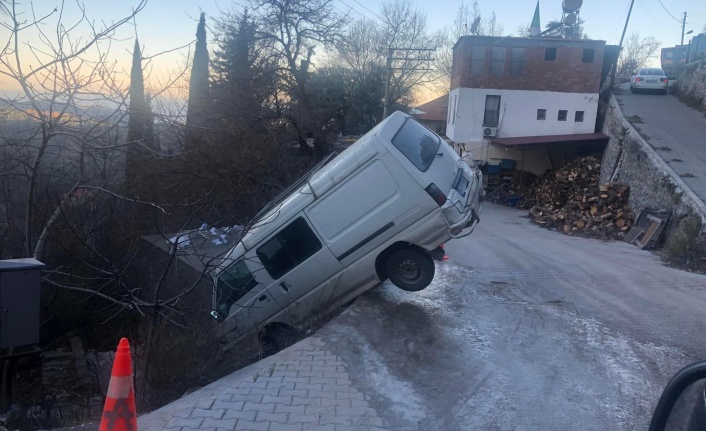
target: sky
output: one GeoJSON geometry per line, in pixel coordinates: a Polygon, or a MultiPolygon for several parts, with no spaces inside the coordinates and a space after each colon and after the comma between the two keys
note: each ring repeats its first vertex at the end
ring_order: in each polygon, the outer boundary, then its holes
{"type": "MultiPolygon", "coordinates": [[[[129,71],[133,43],[136,33],[143,48],[143,56],[150,56],[188,44],[194,40],[197,20],[201,11],[206,13],[208,25],[224,11],[240,5],[242,1],[222,0],[147,0],[147,6],[136,16],[135,25],[125,25],[116,36],[120,39],[113,42],[111,48],[111,56],[125,72],[129,71]]],[[[628,37],[632,32],[657,38],[663,47],[679,45],[681,33],[681,18],[686,10],[687,15],[686,31],[693,30],[694,34],[685,37],[685,44],[690,37],[703,31],[706,24],[706,9],[703,5],[704,0],[661,0],[664,6],[660,5],[660,0],[636,0],[627,30],[628,37]]],[[[611,44],[618,44],[631,0],[585,0],[580,15],[585,22],[584,30],[593,39],[604,40],[611,44]]],[[[537,0],[508,0],[502,1],[478,0],[482,16],[487,18],[494,11],[506,34],[516,34],[519,27],[531,22],[537,0]]],[[[450,27],[462,0],[417,0],[416,6],[426,13],[429,30],[438,30],[450,27]]],[[[140,0],[91,0],[85,2],[86,14],[98,23],[114,21],[126,15],[138,4],[140,0]]],[[[149,78],[154,82],[166,80],[168,75],[184,65],[188,48],[160,55],[151,61],[149,78]]],[[[334,0],[335,7],[341,11],[348,12],[352,18],[365,18],[379,23],[380,0],[334,0]]],[[[542,25],[561,17],[561,0],[539,0],[542,25]]],[[[61,5],[60,0],[35,0],[33,4],[37,14],[46,13],[61,5]]],[[[79,11],[74,0],[65,0],[63,19],[66,23],[79,18],[79,11]]],[[[0,76],[0,89],[13,88],[13,84],[0,76]]],[[[83,25],[73,32],[77,37],[87,30],[83,25]]],[[[27,10],[29,0],[18,0],[19,6],[27,10]]],[[[8,34],[7,29],[0,29],[0,39],[5,40],[8,34]]],[[[28,43],[37,44],[36,36],[23,39],[28,43]]],[[[57,13],[50,20],[55,20],[57,13]]]]}

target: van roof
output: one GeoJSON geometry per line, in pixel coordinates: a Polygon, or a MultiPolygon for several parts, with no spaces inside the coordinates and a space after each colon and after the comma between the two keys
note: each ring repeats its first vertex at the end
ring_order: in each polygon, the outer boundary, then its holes
{"type": "Polygon", "coordinates": [[[378,144],[377,136],[381,135],[387,137],[393,136],[405,118],[409,116],[401,112],[395,112],[368,132],[352,145],[312,175],[304,185],[270,210],[257,221],[243,238],[242,242],[246,249],[251,249],[291,219],[308,205],[342,181],[380,151],[383,147],[378,144]]]}

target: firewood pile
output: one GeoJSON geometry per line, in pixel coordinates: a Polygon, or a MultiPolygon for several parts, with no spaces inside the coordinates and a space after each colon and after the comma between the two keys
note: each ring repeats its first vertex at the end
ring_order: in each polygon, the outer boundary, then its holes
{"type": "Polygon", "coordinates": [[[532,221],[546,228],[560,231],[566,234],[607,239],[622,239],[633,223],[633,214],[628,205],[629,187],[618,183],[608,183],[598,187],[600,172],[600,160],[594,156],[587,156],[578,159],[555,172],[545,174],[534,187],[535,206],[530,209],[529,214],[532,221]]]}
{"type": "Polygon", "coordinates": [[[500,189],[496,192],[491,192],[486,199],[490,202],[506,205],[510,203],[515,197],[517,202],[514,206],[520,209],[530,209],[536,204],[535,195],[536,186],[539,178],[535,175],[529,172],[525,172],[514,170],[508,185],[500,189]]]}

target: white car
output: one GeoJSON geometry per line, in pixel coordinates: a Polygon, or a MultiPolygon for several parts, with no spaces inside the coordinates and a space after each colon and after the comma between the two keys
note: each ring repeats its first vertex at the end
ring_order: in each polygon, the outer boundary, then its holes
{"type": "Polygon", "coordinates": [[[388,279],[404,290],[419,291],[431,283],[436,269],[432,259],[442,260],[444,253],[440,246],[451,239],[469,235],[477,225],[483,190],[481,173],[472,159],[463,159],[440,137],[406,114],[397,111],[335,158],[301,179],[261,211],[254,223],[214,273],[213,314],[220,322],[217,333],[226,340],[226,351],[248,333],[267,334],[270,328],[306,329],[307,320],[347,303],[367,290],[388,279]]]}
{"type": "Polygon", "coordinates": [[[668,94],[669,80],[662,68],[640,68],[631,78],[630,88],[633,93],[645,90],[654,91],[658,91],[664,94],[668,94]]]}

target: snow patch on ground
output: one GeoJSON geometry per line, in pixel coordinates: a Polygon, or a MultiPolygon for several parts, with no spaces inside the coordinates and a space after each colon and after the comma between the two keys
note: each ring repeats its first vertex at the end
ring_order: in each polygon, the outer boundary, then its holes
{"type": "Polygon", "coordinates": [[[420,421],[426,417],[425,403],[421,396],[417,394],[413,385],[409,382],[401,380],[391,374],[386,365],[384,358],[377,353],[356,329],[347,334],[356,342],[361,351],[361,355],[367,371],[366,379],[378,394],[390,400],[392,404],[389,408],[401,419],[415,423],[420,421]]]}

